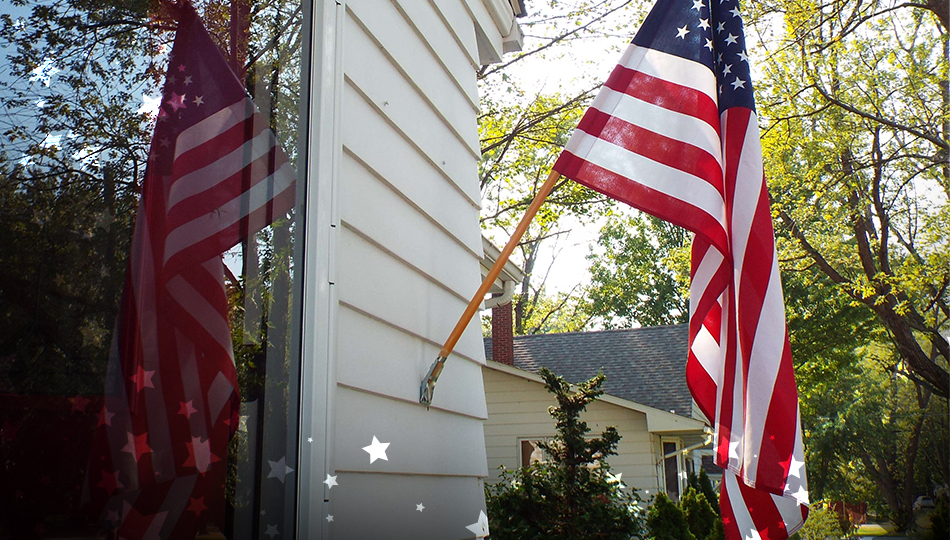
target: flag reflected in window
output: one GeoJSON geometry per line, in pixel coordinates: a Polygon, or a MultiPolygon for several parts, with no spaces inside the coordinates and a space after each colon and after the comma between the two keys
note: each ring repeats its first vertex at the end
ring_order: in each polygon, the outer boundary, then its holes
{"type": "Polygon", "coordinates": [[[298,352],[296,344],[294,262],[301,247],[296,235],[300,73],[299,41],[303,20],[300,2],[248,2],[151,3],[138,11],[123,4],[101,1],[93,9],[72,1],[0,8],[19,24],[0,28],[10,47],[0,50],[14,75],[45,65],[42,75],[25,86],[0,73],[0,93],[21,133],[5,132],[0,160],[0,234],[7,238],[0,250],[0,459],[11,465],[0,471],[0,539],[69,536],[147,538],[258,538],[267,531],[294,536],[298,352]],[[15,45],[32,44],[25,56],[14,56],[15,45]],[[103,39],[102,27],[117,30],[103,39]],[[32,31],[44,27],[50,39],[32,31]]]}

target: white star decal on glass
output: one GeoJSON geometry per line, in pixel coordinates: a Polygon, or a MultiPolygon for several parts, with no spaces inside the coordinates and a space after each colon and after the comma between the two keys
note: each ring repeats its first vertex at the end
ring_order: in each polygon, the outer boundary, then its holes
{"type": "Polygon", "coordinates": [[[803,461],[798,461],[793,455],[790,460],[789,471],[788,476],[798,478],[801,476],[801,471],[805,464],[803,461]]]}
{"type": "Polygon", "coordinates": [[[327,523],[335,521],[333,515],[329,515],[329,513],[326,518],[327,523]]]}
{"type": "Polygon", "coordinates": [[[308,437],[307,441],[308,443],[312,443],[313,442],[313,438],[312,437],[308,437]]]}
{"type": "Polygon", "coordinates": [[[422,503],[420,503],[416,505],[416,511],[421,512],[425,509],[425,508],[422,503]]]}
{"type": "Polygon", "coordinates": [[[338,485],[338,484],[336,480],[338,476],[332,476],[328,474],[326,479],[323,483],[327,485],[328,489],[333,489],[331,488],[338,485]]]}
{"type": "Polygon", "coordinates": [[[681,28],[677,28],[677,37],[685,40],[685,36],[691,32],[687,29],[687,25],[685,25],[681,28]]]}
{"type": "Polygon", "coordinates": [[[143,94],[142,99],[143,103],[135,113],[142,114],[152,115],[156,114],[160,106],[162,100],[162,96],[152,97],[143,94]]]}
{"type": "Polygon", "coordinates": [[[378,459],[382,459],[388,461],[388,458],[386,454],[386,450],[391,443],[380,443],[374,435],[373,440],[371,445],[361,448],[365,451],[370,454],[370,462],[373,463],[378,459]]]}
{"type": "Polygon", "coordinates": [[[155,371],[146,371],[140,364],[136,373],[129,378],[135,385],[137,391],[141,391],[145,388],[155,388],[152,381],[155,371]]]}
{"type": "Polygon", "coordinates": [[[725,39],[725,42],[730,45],[735,44],[737,41],[737,36],[734,35],[730,33],[725,39]]]}
{"type": "Polygon", "coordinates": [[[475,534],[476,538],[485,538],[489,536],[488,518],[484,511],[480,511],[478,519],[476,523],[467,526],[466,528],[475,534]]]}
{"type": "Polygon", "coordinates": [[[286,465],[285,461],[285,457],[281,457],[277,462],[267,460],[271,467],[271,470],[267,477],[268,478],[274,477],[279,479],[283,483],[284,483],[286,475],[293,472],[294,470],[286,465]]]}
{"type": "Polygon", "coordinates": [[[271,539],[272,538],[276,535],[280,534],[277,529],[277,525],[269,525],[266,530],[264,534],[268,535],[271,539]]]}
{"type": "Polygon", "coordinates": [[[731,84],[733,86],[733,90],[735,90],[739,88],[745,88],[744,85],[745,81],[737,77],[731,84]]]}
{"type": "Polygon", "coordinates": [[[120,450],[132,454],[137,464],[143,454],[152,452],[152,450],[147,443],[147,432],[137,436],[130,432],[128,432],[128,444],[120,450]]]}
{"type": "Polygon", "coordinates": [[[116,413],[109,412],[104,406],[100,414],[98,425],[102,425],[104,424],[111,427],[111,419],[116,413]]]}
{"type": "Polygon", "coordinates": [[[184,415],[189,420],[191,415],[197,412],[193,405],[193,400],[186,402],[180,402],[180,409],[177,414],[184,415]]]}
{"type": "Polygon", "coordinates": [[[186,444],[189,454],[183,466],[188,467],[195,467],[203,474],[207,472],[213,463],[221,460],[211,452],[210,439],[202,441],[201,437],[192,437],[190,442],[186,444]]]}

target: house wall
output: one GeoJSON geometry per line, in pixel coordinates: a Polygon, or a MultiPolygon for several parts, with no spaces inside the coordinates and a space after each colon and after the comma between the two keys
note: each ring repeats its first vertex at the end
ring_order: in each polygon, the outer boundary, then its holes
{"type": "MultiPolygon", "coordinates": [[[[489,419],[484,426],[490,483],[499,480],[499,464],[512,469],[520,466],[520,441],[524,439],[550,437],[555,434],[554,421],[547,411],[548,407],[556,404],[555,398],[541,384],[488,368],[483,371],[489,419]]],[[[618,454],[607,459],[614,474],[622,472],[622,480],[626,485],[637,488],[644,500],[657,491],[656,444],[655,437],[647,431],[646,414],[597,400],[589,406],[582,419],[587,422],[592,434],[600,434],[607,426],[615,426],[622,437],[618,447],[618,454]]]]}
{"type": "Polygon", "coordinates": [[[326,164],[316,185],[319,211],[311,218],[327,221],[322,233],[328,245],[316,248],[318,280],[324,264],[328,287],[315,289],[316,305],[326,302],[326,322],[314,321],[314,328],[325,333],[325,344],[315,339],[311,380],[315,389],[325,380],[327,400],[313,398],[310,422],[324,448],[301,453],[310,460],[310,488],[302,502],[313,512],[302,532],[314,536],[319,526],[325,538],[472,538],[469,529],[484,508],[483,479],[487,474],[482,422],[487,416],[481,374],[484,358],[479,320],[474,320],[460,340],[441,377],[430,409],[419,404],[420,384],[478,284],[482,247],[478,218],[480,202],[477,174],[479,147],[476,118],[478,103],[475,71],[486,48],[501,51],[502,35],[489,8],[495,0],[347,0],[324,14],[325,44],[315,44],[315,68],[337,78],[323,94],[324,119],[331,117],[335,125],[318,144],[317,154],[333,160],[332,168],[326,164]],[[367,447],[374,438],[388,445],[386,458],[371,463],[367,447]],[[327,474],[336,476],[337,487],[319,486],[327,474]],[[327,94],[333,94],[333,107],[326,105],[327,94]]]}

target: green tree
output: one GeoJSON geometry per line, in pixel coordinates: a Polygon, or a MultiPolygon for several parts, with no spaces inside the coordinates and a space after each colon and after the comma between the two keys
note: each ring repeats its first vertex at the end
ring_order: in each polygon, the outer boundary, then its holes
{"type": "Polygon", "coordinates": [[[705,494],[691,486],[688,486],[680,501],[680,505],[690,531],[696,539],[705,540],[716,533],[716,523],[720,521],[719,515],[715,512],[707,499],[705,494]]]}
{"type": "Polygon", "coordinates": [[[688,315],[687,294],[689,274],[688,268],[690,236],[686,230],[648,215],[638,213],[631,215],[612,215],[601,230],[596,246],[589,255],[591,279],[587,292],[590,314],[606,328],[667,325],[686,322],[688,315]]]}
{"type": "Polygon", "coordinates": [[[563,379],[543,368],[540,372],[548,389],[555,397],[558,404],[549,408],[549,412],[556,421],[557,435],[550,441],[539,445],[550,459],[511,471],[503,471],[501,482],[486,486],[486,500],[492,537],[502,539],[536,539],[571,540],[578,538],[625,540],[641,532],[642,525],[637,506],[639,500],[635,493],[611,478],[606,457],[615,455],[620,436],[615,427],[607,427],[599,437],[587,438],[590,429],[579,415],[604,392],[600,389],[606,377],[600,374],[572,389],[563,379]]]}
{"type": "Polygon", "coordinates": [[[705,469],[701,469],[699,475],[691,473],[688,477],[688,483],[695,491],[704,495],[705,499],[717,516],[721,515],[719,503],[719,497],[716,493],[705,469]]]}
{"type": "MultiPolygon", "coordinates": [[[[588,73],[584,64],[575,61],[570,76],[574,78],[574,89],[551,84],[539,89],[525,82],[518,72],[531,64],[543,67],[544,62],[559,59],[570,61],[575,51],[572,45],[594,38],[608,38],[613,44],[604,53],[615,52],[628,41],[631,22],[641,20],[647,6],[628,0],[575,0],[525,3],[529,12],[518,21],[525,34],[524,50],[509,57],[499,64],[483,66],[479,71],[480,104],[482,113],[479,119],[482,158],[479,170],[483,206],[482,226],[499,244],[504,243],[531,202],[589,102],[595,94],[605,73],[588,73]]],[[[593,223],[612,204],[607,198],[564,178],[554,188],[512,257],[526,273],[514,301],[515,332],[519,334],[582,329],[590,319],[582,286],[560,294],[550,293],[545,285],[548,269],[536,267],[541,254],[557,250],[557,243],[568,236],[573,225],[593,223]]]]}
{"type": "Polygon", "coordinates": [[[950,238],[946,235],[950,216],[950,169],[947,164],[950,133],[947,88],[947,28],[931,11],[908,7],[890,9],[880,2],[837,2],[823,7],[809,1],[792,0],[767,4],[764,8],[783,13],[785,33],[769,42],[759,102],[768,124],[762,136],[779,236],[785,239],[784,266],[795,271],[821,273],[834,284],[833,294],[873,315],[882,335],[895,351],[895,369],[945,399],[950,395],[947,366],[950,350],[945,334],[950,316],[948,289],[950,278],[950,238]]]}
{"type": "Polygon", "coordinates": [[[868,500],[901,524],[907,522],[913,497],[949,477],[945,431],[948,389],[948,286],[950,279],[950,238],[946,233],[950,215],[950,169],[947,165],[949,129],[947,86],[947,27],[945,2],[894,5],[877,2],[840,1],[822,5],[806,0],[780,0],[751,6],[765,56],[757,87],[763,128],[763,152],[770,185],[799,387],[812,498],[868,500]]]}

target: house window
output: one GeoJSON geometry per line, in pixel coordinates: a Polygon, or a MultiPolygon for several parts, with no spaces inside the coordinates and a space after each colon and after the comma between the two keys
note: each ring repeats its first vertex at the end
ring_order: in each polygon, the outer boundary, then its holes
{"type": "Polygon", "coordinates": [[[679,443],[675,441],[663,441],[662,445],[664,458],[663,459],[663,471],[667,495],[674,501],[678,500],[680,496],[680,480],[681,476],[680,469],[680,456],[677,452],[679,448],[679,443]]]}
{"type": "Polygon", "coordinates": [[[299,357],[299,264],[302,247],[298,188],[304,185],[300,134],[306,132],[301,51],[307,51],[308,5],[300,0],[192,0],[198,14],[181,18],[170,11],[171,2],[3,2],[0,12],[10,24],[0,25],[0,102],[4,103],[4,125],[0,134],[0,424],[0,537],[256,538],[270,531],[289,539],[295,536],[299,357]],[[188,26],[188,47],[175,47],[176,31],[188,26]],[[211,63],[215,44],[226,54],[216,65],[211,63]],[[207,33],[186,24],[198,20],[207,33]],[[244,100],[250,94],[259,113],[244,100]]]}
{"type": "Polygon", "coordinates": [[[542,449],[538,445],[543,439],[524,439],[519,441],[520,453],[520,463],[522,467],[527,467],[534,463],[548,460],[548,454],[542,449]]]}

